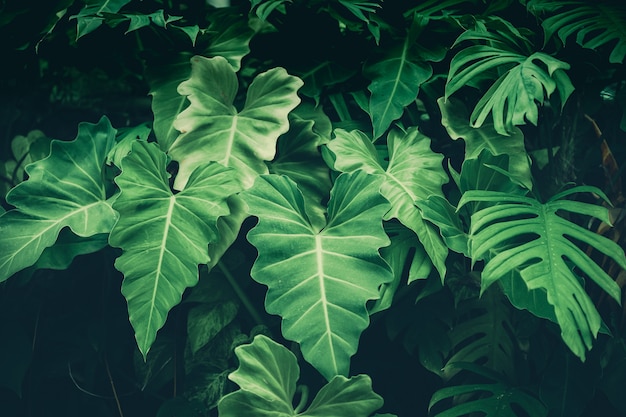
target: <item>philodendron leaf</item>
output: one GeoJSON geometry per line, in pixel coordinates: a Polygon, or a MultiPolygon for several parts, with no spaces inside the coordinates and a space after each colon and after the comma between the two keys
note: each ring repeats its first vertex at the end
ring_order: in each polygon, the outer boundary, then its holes
{"type": "Polygon", "coordinates": [[[379,255],[378,249],[389,244],[389,240],[382,227],[382,217],[389,208],[387,201],[379,194],[380,178],[358,171],[351,174],[341,174],[334,185],[328,205],[328,221],[321,230],[312,225],[307,213],[303,196],[294,182],[285,176],[269,175],[259,177],[253,188],[242,193],[251,214],[259,218],[258,224],[248,234],[248,239],[260,252],[250,274],[257,281],[268,286],[265,304],[268,313],[282,315],[282,333],[288,339],[299,342],[305,359],[315,367],[329,380],[336,375],[348,375],[350,358],[356,352],[360,333],[370,324],[366,306],[367,301],[379,298],[378,290],[381,285],[392,280],[390,268],[379,255]]]}
{"type": "Polygon", "coordinates": [[[368,112],[372,120],[374,140],[379,138],[389,127],[394,120],[399,119],[407,106],[416,100],[420,85],[432,76],[433,68],[417,53],[416,40],[423,27],[421,21],[417,21],[411,27],[401,45],[390,49],[384,57],[365,67],[365,75],[372,81],[368,88],[371,94],[368,112]]]}
{"type": "Polygon", "coordinates": [[[592,301],[581,284],[582,272],[619,303],[621,296],[620,288],[609,275],[578,247],[577,243],[588,245],[616,261],[622,268],[626,268],[626,258],[621,247],[614,242],[580,226],[564,217],[564,212],[593,217],[610,224],[609,213],[605,207],[565,199],[576,193],[589,191],[604,197],[602,190],[589,186],[580,186],[559,193],[543,204],[533,198],[492,191],[467,191],[462,196],[459,207],[470,202],[484,202],[495,204],[481,209],[472,214],[470,230],[470,252],[473,262],[485,258],[486,264],[482,274],[482,291],[513,269],[518,270],[529,290],[541,289],[546,292],[548,303],[554,306],[556,318],[561,328],[561,336],[570,349],[581,359],[585,358],[586,349],[591,349],[593,340],[601,327],[601,318],[592,301]],[[491,251],[495,252],[495,256],[490,256],[491,251]]]}
{"type": "Polygon", "coordinates": [[[273,159],[276,151],[276,142],[279,136],[289,129],[288,114],[301,101],[296,93],[303,83],[298,77],[290,76],[283,68],[275,68],[258,75],[248,87],[246,102],[242,110],[238,112],[233,104],[238,88],[238,83],[236,73],[226,59],[221,57],[209,58],[196,56],[191,59],[191,78],[181,84],[178,89],[180,94],[187,96],[191,104],[177,117],[174,125],[181,133],[171,147],[169,152],[173,159],[179,162],[179,172],[175,181],[175,189],[183,189],[194,168],[209,161],[216,161],[225,166],[235,168],[234,173],[246,188],[250,187],[257,176],[268,172],[265,162],[273,159]]]}
{"type": "MultiPolygon", "coordinates": [[[[319,391],[306,411],[294,408],[293,403],[299,372],[296,356],[281,345],[262,335],[257,335],[251,344],[239,346],[234,351],[240,363],[238,369],[229,375],[229,379],[238,384],[240,389],[225,396],[219,401],[218,408],[220,417],[281,417],[294,416],[321,417],[342,416],[367,417],[382,406],[383,399],[373,391],[370,378],[366,375],[359,375],[348,379],[342,376],[336,376],[319,391]]],[[[301,404],[302,408],[307,404],[301,404]]]]}
{"type": "Polygon", "coordinates": [[[72,142],[52,141],[50,156],[25,167],[29,179],[12,189],[7,195],[6,201],[16,208],[0,216],[0,283],[16,272],[34,264],[46,248],[53,245],[62,228],[69,227],[73,233],[81,237],[87,237],[110,232],[118,216],[107,200],[103,169],[107,155],[115,143],[115,130],[106,118],[102,118],[98,124],[83,123],[79,125],[77,138],[72,142]]]}
{"type": "Polygon", "coordinates": [[[379,159],[376,149],[366,135],[357,130],[349,132],[341,129],[335,129],[336,138],[329,143],[328,147],[336,156],[335,169],[345,172],[359,170],[384,176],[381,192],[391,204],[391,209],[385,216],[385,220],[396,218],[407,227],[415,232],[442,278],[445,276],[445,260],[449,251],[436,228],[423,219],[416,204],[420,201],[434,195],[444,196],[441,188],[448,178],[442,166],[442,155],[434,152],[430,149],[430,139],[413,128],[404,133],[397,130],[391,131],[387,138],[389,161],[387,167],[383,169],[383,162],[379,159]]]}
{"type": "Polygon", "coordinates": [[[463,102],[454,98],[441,98],[437,101],[442,114],[442,124],[446,129],[451,138],[455,140],[461,138],[465,141],[465,160],[477,158],[483,149],[488,149],[492,155],[500,155],[505,154],[509,156],[509,165],[508,170],[516,179],[530,190],[532,189],[532,177],[530,169],[530,159],[525,149],[523,132],[517,127],[510,128],[509,136],[504,136],[497,132],[492,122],[488,122],[479,127],[471,127],[469,120],[469,114],[463,102]]]}
{"type": "Polygon", "coordinates": [[[218,240],[217,221],[219,217],[230,214],[225,200],[240,190],[231,170],[216,163],[199,166],[191,175],[185,189],[174,195],[169,186],[169,175],[166,169],[167,157],[154,143],[134,142],[132,148],[132,153],[122,161],[122,172],[115,180],[122,192],[113,205],[121,217],[111,232],[109,243],[113,246],[122,248],[124,253],[115,261],[115,267],[124,274],[122,292],[128,302],[129,318],[134,329],[139,349],[145,357],[156,337],[156,333],[164,324],[169,310],[180,301],[184,290],[198,282],[198,265],[210,262],[208,244],[218,240]]]}

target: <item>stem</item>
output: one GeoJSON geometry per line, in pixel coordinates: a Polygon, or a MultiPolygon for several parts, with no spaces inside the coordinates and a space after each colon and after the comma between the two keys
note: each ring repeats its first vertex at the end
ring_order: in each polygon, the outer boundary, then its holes
{"type": "Polygon", "coordinates": [[[121,406],[118,395],[117,394],[114,382],[111,374],[107,357],[105,352],[104,360],[105,362],[105,366],[114,397],[120,417],[123,417],[123,414],[121,406]]]}
{"type": "Polygon", "coordinates": [[[299,414],[304,408],[306,405],[308,400],[309,392],[308,386],[304,385],[300,385],[296,388],[298,389],[295,391],[300,393],[300,399],[295,409],[295,414],[299,414]]]}
{"type": "Polygon", "coordinates": [[[241,287],[239,285],[234,277],[221,261],[216,264],[217,265],[226,278],[240,300],[244,307],[250,315],[254,321],[258,324],[265,324],[263,319],[241,287]]]}

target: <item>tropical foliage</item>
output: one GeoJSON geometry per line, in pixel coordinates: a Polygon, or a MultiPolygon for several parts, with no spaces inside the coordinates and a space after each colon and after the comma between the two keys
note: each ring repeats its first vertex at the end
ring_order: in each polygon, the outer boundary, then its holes
{"type": "Polygon", "coordinates": [[[479,0],[419,1],[291,0],[55,0],[44,6],[6,0],[0,13],[7,73],[2,77],[4,129],[0,162],[0,323],[0,406],[2,415],[203,416],[559,416],[625,416],[626,340],[622,288],[626,281],[624,171],[626,127],[626,8],[618,2],[479,0]]]}

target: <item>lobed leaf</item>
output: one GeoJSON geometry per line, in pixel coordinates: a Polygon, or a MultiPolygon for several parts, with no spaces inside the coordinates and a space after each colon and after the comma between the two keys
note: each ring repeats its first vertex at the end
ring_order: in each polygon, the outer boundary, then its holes
{"type": "Polygon", "coordinates": [[[191,59],[191,78],[180,85],[178,91],[189,99],[191,105],[178,115],[174,125],[181,133],[171,147],[169,152],[173,159],[179,162],[179,172],[175,181],[175,189],[183,189],[194,168],[209,161],[216,161],[225,166],[234,168],[236,176],[246,188],[250,187],[257,176],[268,172],[265,162],[274,159],[276,143],[279,136],[289,129],[288,114],[300,101],[296,92],[302,85],[302,81],[295,77],[288,75],[283,68],[275,68],[258,75],[249,86],[244,107],[239,113],[233,104],[238,88],[236,73],[225,58],[220,57],[210,58],[196,56],[191,59]]]}
{"type": "Polygon", "coordinates": [[[404,134],[397,130],[389,132],[387,139],[387,145],[389,153],[389,163],[385,169],[379,159],[375,148],[367,136],[359,131],[348,132],[341,129],[335,129],[336,138],[329,143],[328,147],[336,156],[335,169],[345,172],[352,172],[362,169],[369,173],[384,176],[381,192],[391,204],[391,209],[385,216],[385,220],[396,218],[416,234],[442,278],[445,276],[445,260],[449,251],[443,242],[441,236],[434,226],[424,220],[418,207],[420,201],[434,195],[443,196],[441,188],[448,178],[442,166],[442,156],[430,150],[430,140],[413,127],[404,134]]]}
{"type": "Polygon", "coordinates": [[[378,193],[381,179],[358,171],[339,176],[332,190],[328,206],[328,219],[324,228],[319,230],[310,223],[302,194],[291,179],[283,176],[269,175],[259,177],[253,188],[242,193],[251,214],[259,218],[259,223],[247,234],[248,240],[260,251],[251,272],[252,278],[268,287],[265,304],[267,313],[282,315],[282,331],[286,338],[300,343],[304,357],[329,380],[336,375],[348,375],[350,357],[356,352],[361,332],[368,326],[369,318],[366,307],[367,301],[379,298],[378,287],[392,280],[392,273],[378,252],[379,248],[388,245],[389,241],[382,227],[382,217],[389,207],[387,201],[378,193]]]}
{"type": "Polygon", "coordinates": [[[103,233],[108,233],[117,219],[117,215],[107,199],[103,168],[108,154],[115,144],[115,130],[104,116],[97,124],[81,123],[78,128],[78,134],[75,140],[68,142],[52,141],[49,156],[25,167],[29,179],[13,188],[6,196],[7,202],[16,208],[0,215],[0,282],[5,280],[15,273],[35,263],[47,247],[52,246],[63,228],[69,227],[73,233],[81,237],[88,237],[103,233]]]}
{"type": "Polygon", "coordinates": [[[556,318],[560,326],[563,340],[576,355],[584,360],[586,349],[592,348],[592,339],[596,337],[601,325],[601,317],[580,282],[583,273],[618,302],[621,296],[619,287],[606,272],[578,247],[577,243],[589,245],[615,260],[622,268],[626,268],[626,258],[623,251],[617,244],[566,219],[562,213],[573,213],[597,218],[609,224],[608,210],[601,206],[564,199],[577,192],[595,192],[602,196],[601,191],[593,187],[576,187],[557,195],[544,204],[532,198],[491,191],[468,191],[462,196],[459,207],[469,202],[490,202],[494,205],[478,210],[471,216],[470,239],[470,251],[473,262],[483,258],[487,261],[482,274],[482,290],[512,271],[517,269],[529,290],[543,289],[546,293],[548,303],[554,306],[556,318]],[[492,257],[489,251],[496,251],[492,257]]]}
{"type": "Polygon", "coordinates": [[[219,240],[217,219],[230,213],[226,201],[229,196],[238,192],[240,188],[232,174],[232,170],[215,163],[206,164],[195,169],[192,173],[185,189],[175,194],[170,190],[166,156],[154,143],[136,142],[132,146],[132,153],[123,160],[121,173],[115,180],[122,192],[113,205],[121,217],[111,232],[109,242],[113,246],[122,248],[123,254],[115,261],[115,267],[124,274],[122,292],[128,302],[129,318],[134,330],[139,348],[145,358],[156,337],[157,332],[164,324],[169,310],[180,301],[184,290],[198,282],[198,265],[210,262],[208,244],[219,240]]]}
{"type": "Polygon", "coordinates": [[[222,397],[218,405],[219,415],[223,417],[246,416],[273,416],[282,416],[323,417],[348,415],[358,417],[367,417],[383,405],[382,398],[372,391],[370,378],[363,374],[348,379],[342,376],[336,376],[328,383],[320,389],[307,410],[300,412],[299,408],[294,411],[293,403],[299,372],[296,357],[287,349],[263,335],[257,335],[251,344],[239,346],[235,350],[239,363],[238,369],[229,375],[229,379],[238,384],[240,389],[222,397]]]}

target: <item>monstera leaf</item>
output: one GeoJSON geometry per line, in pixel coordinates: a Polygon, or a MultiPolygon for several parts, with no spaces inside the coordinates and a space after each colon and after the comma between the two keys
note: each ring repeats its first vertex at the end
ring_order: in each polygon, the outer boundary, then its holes
{"type": "Polygon", "coordinates": [[[486,262],[482,275],[482,291],[513,269],[518,270],[529,290],[541,289],[546,292],[547,300],[554,307],[556,318],[560,326],[563,340],[576,355],[584,360],[586,349],[590,349],[601,326],[601,317],[581,284],[582,272],[616,300],[620,301],[620,288],[605,271],[583,252],[575,243],[581,243],[592,247],[615,260],[622,268],[626,267],[626,259],[623,251],[617,244],[578,225],[565,217],[566,213],[595,217],[611,225],[608,212],[605,207],[565,199],[579,192],[590,192],[605,196],[598,188],[587,186],[580,186],[559,193],[543,204],[533,198],[492,191],[467,191],[462,196],[459,207],[470,202],[488,202],[494,204],[478,210],[471,216],[470,237],[470,251],[473,262],[485,258],[486,262]]]}
{"type": "Polygon", "coordinates": [[[163,325],[170,309],[180,301],[184,290],[198,282],[198,265],[210,262],[208,244],[218,240],[217,219],[230,213],[225,199],[241,190],[232,176],[232,170],[215,163],[198,167],[191,175],[185,189],[175,195],[169,187],[169,175],[166,170],[167,157],[154,143],[136,142],[132,148],[132,153],[122,161],[122,174],[115,179],[122,192],[113,205],[121,217],[111,232],[109,241],[112,246],[123,248],[123,254],[115,261],[115,267],[125,275],[121,290],[128,302],[129,316],[140,350],[145,357],[156,337],[156,333],[163,325]]]}
{"type": "Polygon", "coordinates": [[[442,155],[433,152],[430,148],[430,139],[413,128],[404,133],[396,130],[389,133],[386,141],[389,152],[389,163],[385,168],[378,156],[376,149],[366,135],[359,131],[348,132],[341,129],[335,130],[336,138],[329,143],[328,148],[336,155],[335,169],[345,172],[351,172],[362,169],[369,173],[383,175],[384,179],[381,192],[391,204],[391,210],[386,214],[385,219],[396,218],[417,235],[442,278],[445,276],[445,262],[448,250],[435,227],[423,219],[416,205],[419,201],[434,195],[443,196],[441,188],[448,178],[441,164],[442,155]]]}
{"type": "Polygon", "coordinates": [[[546,42],[556,33],[564,44],[574,33],[577,44],[585,48],[596,49],[615,41],[608,62],[615,63],[622,63],[626,55],[626,38],[625,34],[626,20],[626,12],[621,5],[598,2],[590,2],[570,0],[540,0],[542,1],[532,0],[527,3],[528,9],[535,14],[546,11],[553,15],[543,21],[542,25],[544,29],[546,42]]]}
{"type": "Polygon", "coordinates": [[[181,133],[171,147],[169,153],[179,164],[179,171],[174,184],[176,189],[183,189],[194,168],[209,161],[216,161],[235,170],[233,174],[237,176],[246,188],[252,185],[256,176],[269,172],[265,162],[274,159],[277,138],[289,129],[288,114],[301,101],[295,92],[303,85],[301,80],[287,74],[283,68],[275,68],[258,75],[248,87],[246,103],[239,113],[233,104],[238,88],[236,73],[226,59],[221,57],[209,58],[194,56],[192,60],[191,78],[180,85],[178,90],[180,94],[187,96],[191,104],[177,117],[174,125],[181,133]]]}
{"type": "MultiPolygon", "coordinates": [[[[477,40],[488,41],[487,45],[472,45],[458,52],[451,61],[445,92],[445,100],[463,87],[479,79],[484,79],[494,70],[502,71],[502,75],[496,80],[478,102],[470,116],[472,127],[480,127],[491,113],[496,132],[502,135],[508,135],[516,125],[523,125],[528,121],[536,126],[538,119],[538,105],[543,105],[545,99],[558,90],[562,106],[574,89],[565,71],[570,65],[542,52],[536,52],[529,55],[519,51],[520,47],[511,45],[510,36],[497,32],[490,32],[484,28],[464,32],[457,40],[455,44],[468,40],[477,40]]],[[[526,39],[517,34],[514,38],[520,42],[526,39]]]]}
{"type": "Polygon", "coordinates": [[[223,397],[218,404],[219,416],[224,417],[254,416],[259,417],[287,417],[295,416],[318,417],[341,416],[367,417],[383,405],[383,399],[372,390],[370,378],[366,375],[359,375],[348,379],[342,376],[336,376],[320,390],[306,410],[301,410],[307,405],[302,402],[294,409],[293,402],[299,376],[299,370],[296,358],[289,350],[263,335],[257,335],[251,344],[240,346],[234,350],[239,362],[239,368],[229,375],[229,379],[239,385],[240,389],[223,397]]]}
{"type": "Polygon", "coordinates": [[[379,297],[378,288],[383,284],[392,280],[392,273],[378,253],[379,248],[390,244],[382,226],[382,216],[390,207],[379,191],[381,179],[360,171],[350,174],[341,174],[334,185],[328,205],[328,219],[326,225],[320,230],[312,225],[308,216],[302,194],[291,179],[285,176],[269,175],[260,177],[252,188],[242,194],[251,214],[259,218],[258,224],[248,234],[248,239],[260,252],[250,274],[256,281],[269,286],[265,303],[267,313],[282,315],[282,331],[285,338],[300,342],[304,358],[314,366],[329,380],[336,375],[348,375],[351,354],[355,354],[361,332],[369,325],[366,303],[379,297]]]}
{"type": "Polygon", "coordinates": [[[118,216],[107,200],[103,170],[106,158],[115,143],[115,132],[107,118],[102,118],[98,124],[79,124],[77,139],[70,142],[52,141],[50,156],[25,167],[29,179],[12,189],[7,195],[6,201],[16,208],[0,215],[0,281],[4,281],[16,272],[34,264],[46,248],[52,246],[63,227],[69,227],[73,233],[81,237],[87,237],[110,232],[118,216]]]}
{"type": "Polygon", "coordinates": [[[477,413],[485,417],[517,417],[524,415],[535,417],[544,417],[548,415],[548,411],[545,405],[529,392],[504,382],[499,374],[470,363],[459,363],[458,367],[474,372],[492,381],[485,383],[468,384],[446,387],[435,392],[431,398],[429,409],[432,412],[444,406],[444,411],[438,412],[432,417],[463,417],[477,413]]]}

